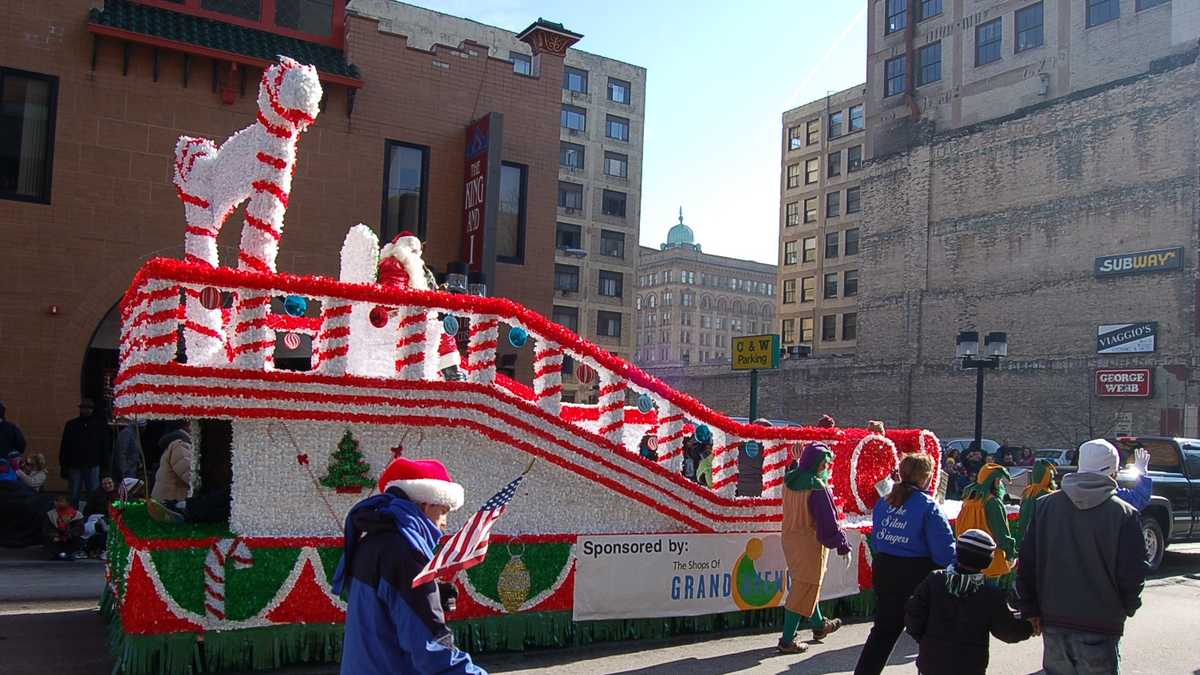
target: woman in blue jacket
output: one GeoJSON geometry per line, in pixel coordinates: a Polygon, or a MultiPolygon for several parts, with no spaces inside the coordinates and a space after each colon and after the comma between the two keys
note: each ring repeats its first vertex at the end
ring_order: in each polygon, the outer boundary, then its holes
{"type": "Polygon", "coordinates": [[[878,675],[883,669],[899,636],[904,629],[905,604],[915,589],[932,570],[949,567],[954,559],[954,536],[946,516],[934,499],[927,493],[933,472],[933,459],[927,454],[908,454],[901,460],[899,468],[900,480],[885,498],[878,500],[873,511],[873,580],[876,602],[875,621],[855,668],[855,675],[878,675]]]}

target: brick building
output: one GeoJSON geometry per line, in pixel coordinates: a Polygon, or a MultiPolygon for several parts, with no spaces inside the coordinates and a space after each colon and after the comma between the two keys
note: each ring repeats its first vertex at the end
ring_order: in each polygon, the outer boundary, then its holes
{"type": "MultiPolygon", "coordinates": [[[[114,367],[118,328],[112,309],[141,263],[151,256],[182,256],[184,212],[170,180],[175,140],[183,134],[221,140],[255,120],[255,96],[263,67],[283,53],[318,66],[326,92],[320,117],[301,139],[279,270],[304,274],[335,274],[340,244],[349,226],[366,222],[386,236],[406,228],[425,236],[427,262],[438,270],[460,257],[466,129],[471,122],[490,112],[504,115],[502,191],[497,228],[508,228],[508,251],[499,251],[489,289],[551,315],[553,269],[537,262],[554,258],[564,52],[580,36],[541,19],[521,34],[529,57],[528,72],[515,72],[510,59],[489,56],[487,47],[470,42],[414,45],[377,18],[345,8],[345,2],[166,0],[126,1],[24,0],[7,4],[0,34],[0,95],[5,103],[0,140],[0,278],[5,291],[0,307],[0,391],[11,419],[24,428],[32,448],[53,456],[63,422],[72,416],[80,394],[103,397],[105,372],[114,367]]],[[[231,215],[218,239],[224,263],[233,264],[243,214],[231,215]]]]}
{"type": "Polygon", "coordinates": [[[776,267],[762,263],[704,253],[691,228],[684,223],[681,209],[678,223],[669,230],[667,240],[658,250],[642,246],[638,265],[637,311],[637,362],[644,366],[725,364],[728,368],[732,337],[773,332],[776,267]]]}

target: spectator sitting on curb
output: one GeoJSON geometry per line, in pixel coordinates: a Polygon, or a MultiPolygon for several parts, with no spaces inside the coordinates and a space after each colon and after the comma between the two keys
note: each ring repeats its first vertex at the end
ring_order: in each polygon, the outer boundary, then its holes
{"type": "Polygon", "coordinates": [[[32,453],[25,459],[18,464],[13,464],[10,456],[10,464],[21,467],[16,472],[18,478],[29,487],[36,492],[40,492],[47,478],[45,454],[40,453],[32,453]]]}
{"type": "Polygon", "coordinates": [[[87,556],[82,549],[83,517],[75,507],[71,505],[66,496],[60,494],[54,498],[54,507],[47,512],[46,531],[47,546],[51,560],[70,560],[83,558],[87,556]]]}

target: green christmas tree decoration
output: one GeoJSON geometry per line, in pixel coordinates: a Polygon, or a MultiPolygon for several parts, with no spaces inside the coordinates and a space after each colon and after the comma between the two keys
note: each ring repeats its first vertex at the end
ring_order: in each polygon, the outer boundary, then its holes
{"type": "Polygon", "coordinates": [[[348,428],[338,444],[337,449],[331,456],[326,475],[320,479],[321,485],[343,492],[359,492],[363,488],[368,488],[374,485],[375,481],[369,474],[370,468],[359,449],[359,443],[348,428]]]}

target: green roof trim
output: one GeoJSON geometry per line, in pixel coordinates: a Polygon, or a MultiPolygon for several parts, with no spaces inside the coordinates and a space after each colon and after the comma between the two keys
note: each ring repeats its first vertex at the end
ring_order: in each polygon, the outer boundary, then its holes
{"type": "Polygon", "coordinates": [[[343,51],[330,46],[152,6],[143,5],[125,0],[105,0],[104,9],[90,9],[88,23],[269,61],[275,61],[279,55],[285,55],[316,67],[318,71],[333,75],[359,79],[358,67],[347,62],[343,51]]]}
{"type": "Polygon", "coordinates": [[[538,28],[544,29],[577,39],[584,38],[583,34],[577,33],[569,30],[561,23],[552,22],[539,17],[536,21],[517,35],[517,39],[521,39],[527,34],[538,28]]]}

